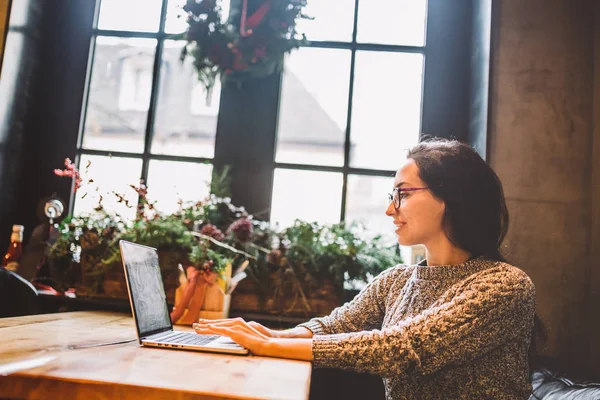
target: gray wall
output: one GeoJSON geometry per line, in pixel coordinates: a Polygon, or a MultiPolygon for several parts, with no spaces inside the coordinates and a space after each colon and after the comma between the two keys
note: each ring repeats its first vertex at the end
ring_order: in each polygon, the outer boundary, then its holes
{"type": "Polygon", "coordinates": [[[545,323],[548,335],[547,347],[539,353],[558,358],[571,365],[600,367],[599,297],[600,277],[598,261],[599,230],[600,116],[594,114],[594,102],[598,102],[599,83],[598,63],[594,63],[594,48],[598,48],[598,32],[594,32],[594,8],[600,8],[594,0],[496,0],[494,6],[494,26],[491,70],[489,161],[502,180],[511,217],[511,224],[505,250],[511,260],[531,276],[536,286],[539,315],[545,323]]]}

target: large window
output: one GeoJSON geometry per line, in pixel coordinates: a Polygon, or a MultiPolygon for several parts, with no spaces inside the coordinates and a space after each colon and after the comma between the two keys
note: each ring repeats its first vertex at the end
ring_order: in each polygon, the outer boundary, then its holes
{"type": "Polygon", "coordinates": [[[82,130],[77,148],[80,168],[84,171],[89,162],[89,175],[95,182],[88,189],[80,191],[75,199],[74,213],[91,212],[102,194],[104,207],[127,217],[134,217],[134,209],[127,209],[112,192],[124,194],[131,205],[137,202],[137,194],[128,185],[138,183],[141,177],[148,186],[149,199],[157,201],[157,209],[166,212],[175,212],[179,200],[189,201],[202,199],[208,194],[217,125],[220,85],[209,94],[197,82],[191,62],[180,63],[180,53],[185,42],[170,40],[168,35],[185,31],[185,18],[179,18],[186,0],[98,0],[97,19],[90,53],[86,99],[82,115],[82,130]]]}
{"type": "MultiPolygon", "coordinates": [[[[403,163],[405,150],[418,142],[421,123],[427,0],[319,0],[309,2],[306,13],[316,18],[312,21],[302,21],[300,26],[311,42],[286,57],[277,112],[275,154],[270,165],[273,181],[270,214],[272,221],[286,226],[296,218],[323,222],[360,221],[374,232],[383,234],[394,240],[393,228],[384,211],[394,172],[403,163]]],[[[150,198],[158,201],[158,208],[167,212],[174,211],[179,200],[195,200],[206,196],[212,169],[219,112],[232,105],[220,102],[220,84],[208,95],[197,81],[191,62],[180,63],[179,56],[184,42],[172,41],[170,34],[182,32],[186,27],[181,8],[186,0],[99,0],[88,74],[88,85],[78,152],[81,167],[91,160],[90,171],[104,192],[117,191],[141,177],[147,182],[150,198]]],[[[82,192],[75,202],[75,212],[90,211],[97,199],[82,192]]],[[[106,207],[125,212],[116,199],[105,203],[106,207]]],[[[129,201],[135,203],[135,192],[131,191],[129,201]]],[[[247,130],[239,135],[252,135],[247,130]]],[[[223,1],[226,11],[229,1],[223,1]]]]}
{"type": "Polygon", "coordinates": [[[425,0],[322,0],[309,2],[307,13],[316,17],[315,21],[307,21],[303,25],[311,44],[294,52],[286,58],[281,94],[272,201],[271,220],[285,225],[297,218],[333,222],[341,220],[360,221],[373,231],[388,236],[392,242],[395,238],[389,217],[384,216],[386,194],[390,191],[394,172],[402,164],[407,149],[418,142],[420,133],[427,5],[425,0]]]}

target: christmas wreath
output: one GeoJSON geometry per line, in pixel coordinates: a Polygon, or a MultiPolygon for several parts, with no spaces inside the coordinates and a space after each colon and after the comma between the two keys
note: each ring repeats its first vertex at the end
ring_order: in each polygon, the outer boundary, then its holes
{"type": "Polygon", "coordinates": [[[223,80],[233,80],[239,83],[248,78],[264,77],[281,70],[284,54],[307,42],[305,35],[296,30],[296,19],[311,19],[302,12],[307,0],[266,0],[249,2],[255,6],[252,10],[247,0],[241,0],[236,6],[232,3],[232,11],[227,20],[222,17],[221,0],[188,0],[183,8],[187,13],[188,28],[184,34],[187,43],[182,52],[181,58],[191,57],[199,79],[209,91],[219,76],[223,80]]]}

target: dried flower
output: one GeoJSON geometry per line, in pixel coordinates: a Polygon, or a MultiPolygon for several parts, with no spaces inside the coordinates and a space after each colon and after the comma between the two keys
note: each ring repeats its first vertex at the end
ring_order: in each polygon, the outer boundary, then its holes
{"type": "Polygon", "coordinates": [[[199,269],[201,271],[207,272],[207,273],[212,271],[212,268],[214,264],[214,262],[213,260],[209,260],[205,262],[200,266],[196,268],[199,269]]]}
{"type": "Polygon", "coordinates": [[[228,234],[232,233],[236,241],[244,243],[244,242],[248,242],[252,239],[253,231],[253,226],[251,221],[248,218],[244,217],[235,221],[229,226],[228,230],[228,234]]]}
{"type": "Polygon", "coordinates": [[[120,203],[124,203],[127,208],[131,207],[129,203],[129,200],[126,199],[125,196],[119,193],[113,191],[113,193],[117,198],[118,199],[117,202],[120,203]]]}
{"type": "Polygon", "coordinates": [[[268,263],[274,265],[279,265],[282,256],[282,252],[279,250],[275,249],[268,253],[267,258],[268,263]]]}
{"type": "Polygon", "coordinates": [[[224,240],[225,236],[221,230],[219,229],[214,225],[210,224],[205,224],[202,228],[200,232],[202,234],[213,238],[219,241],[220,241],[224,240]]]}
{"type": "Polygon", "coordinates": [[[80,242],[82,249],[91,249],[99,245],[99,237],[97,233],[91,230],[90,230],[86,232],[80,237],[80,242]]]}
{"type": "MultiPolygon", "coordinates": [[[[74,184],[73,191],[74,193],[80,188],[83,181],[78,170],[73,162],[69,158],[65,158],[65,170],[55,169],[54,172],[55,175],[61,177],[69,177],[74,180],[74,184]]],[[[89,163],[88,166],[89,168],[89,163]]]]}
{"type": "Polygon", "coordinates": [[[140,180],[139,186],[136,186],[132,184],[131,183],[130,187],[135,190],[138,195],[143,199],[146,199],[147,193],[147,189],[144,183],[144,181],[145,180],[141,179],[140,180]]]}
{"type": "Polygon", "coordinates": [[[109,239],[113,237],[117,231],[117,228],[114,226],[107,226],[102,232],[102,237],[109,239]]]}
{"type": "Polygon", "coordinates": [[[147,188],[145,184],[143,179],[140,179],[140,182],[138,186],[132,184],[128,185],[139,195],[139,200],[137,206],[137,217],[147,220],[148,218],[145,212],[146,208],[151,211],[155,208],[154,205],[147,200],[147,188]]]}

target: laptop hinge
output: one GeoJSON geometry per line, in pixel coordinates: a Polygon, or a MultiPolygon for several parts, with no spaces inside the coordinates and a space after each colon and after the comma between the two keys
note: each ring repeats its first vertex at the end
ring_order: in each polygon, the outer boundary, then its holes
{"type": "Polygon", "coordinates": [[[155,335],[159,333],[172,331],[172,328],[162,328],[155,330],[144,334],[144,336],[139,339],[141,340],[146,339],[150,336],[155,335]]]}

